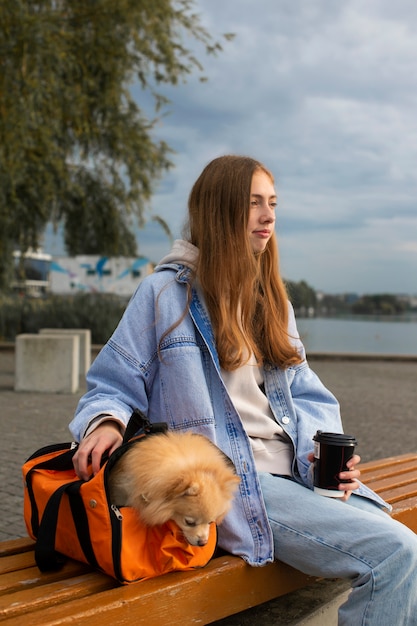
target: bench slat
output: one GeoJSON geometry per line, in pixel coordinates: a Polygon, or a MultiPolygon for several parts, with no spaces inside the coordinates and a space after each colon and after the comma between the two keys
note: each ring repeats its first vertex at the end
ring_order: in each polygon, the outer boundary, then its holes
{"type": "Polygon", "coordinates": [[[416,490],[417,476],[417,471],[412,472],[408,471],[391,476],[387,476],[371,481],[366,481],[366,484],[379,494],[390,490],[393,488],[401,488],[409,486],[411,491],[416,490]]]}
{"type": "MultiPolygon", "coordinates": [[[[157,626],[164,624],[187,626],[189,624],[204,624],[251,607],[311,583],[317,579],[307,576],[282,563],[274,563],[262,568],[253,568],[243,562],[241,558],[228,556],[215,558],[204,568],[190,572],[173,573],[136,584],[110,589],[103,593],[98,593],[87,599],[78,599],[37,612],[30,612],[30,626],[47,626],[67,624],[98,626],[114,625],[157,626]],[[163,602],[159,601],[163,590],[163,602]]],[[[2,622],[2,626],[21,626],[22,615],[15,617],[7,618],[2,622]]]]}
{"type": "Polygon", "coordinates": [[[58,581],[72,578],[87,573],[91,572],[91,567],[85,564],[70,560],[63,565],[63,567],[56,571],[41,573],[36,565],[29,567],[24,570],[12,570],[0,575],[0,596],[6,593],[8,594],[19,591],[19,589],[25,590],[36,586],[45,585],[58,581]]]}
{"type": "Polygon", "coordinates": [[[22,552],[32,551],[34,547],[34,541],[28,537],[13,539],[1,542],[0,543],[0,557],[8,556],[13,554],[24,553],[22,552]]]}
{"type": "Polygon", "coordinates": [[[361,478],[368,484],[374,480],[374,477],[379,477],[385,474],[390,475],[394,475],[401,472],[403,468],[415,470],[417,466],[417,454],[408,454],[395,457],[390,457],[360,464],[361,473],[361,478]]]}
{"type": "Polygon", "coordinates": [[[32,550],[32,552],[24,552],[20,554],[13,554],[9,556],[5,556],[0,559],[0,576],[9,572],[14,571],[23,570],[34,566],[35,564],[34,554],[32,550]]]}
{"type": "Polygon", "coordinates": [[[41,588],[41,594],[39,586],[4,595],[0,597],[0,615],[5,618],[18,616],[27,613],[67,602],[76,598],[84,598],[100,592],[110,588],[115,587],[115,581],[105,575],[101,575],[97,572],[91,572],[82,576],[72,578],[68,578],[49,584],[43,584],[41,588]]]}
{"type": "Polygon", "coordinates": [[[401,484],[397,486],[391,486],[377,491],[383,498],[391,504],[417,495],[417,484],[416,482],[413,484],[408,483],[406,484],[401,484]]]}
{"type": "Polygon", "coordinates": [[[412,475],[416,475],[416,467],[417,459],[415,463],[404,464],[391,469],[387,468],[381,468],[380,470],[373,472],[371,476],[368,472],[361,472],[361,479],[368,484],[372,484],[379,481],[393,479],[398,478],[400,481],[402,476],[412,475]]]}
{"type": "Polygon", "coordinates": [[[409,461],[417,461],[417,453],[413,452],[414,453],[407,453],[399,455],[377,459],[361,463],[361,467],[368,471],[381,467],[388,466],[393,466],[400,465],[409,461]]]}

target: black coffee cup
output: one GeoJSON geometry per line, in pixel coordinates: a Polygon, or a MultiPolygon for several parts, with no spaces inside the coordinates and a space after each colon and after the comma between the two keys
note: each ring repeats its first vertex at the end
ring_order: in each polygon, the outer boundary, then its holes
{"type": "Polygon", "coordinates": [[[357,442],[354,436],[344,434],[318,431],[313,438],[314,442],[314,490],[317,494],[333,497],[343,497],[344,492],[338,489],[338,485],[353,482],[350,480],[346,480],[342,481],[339,477],[340,472],[348,470],[346,463],[353,455],[357,442]]]}

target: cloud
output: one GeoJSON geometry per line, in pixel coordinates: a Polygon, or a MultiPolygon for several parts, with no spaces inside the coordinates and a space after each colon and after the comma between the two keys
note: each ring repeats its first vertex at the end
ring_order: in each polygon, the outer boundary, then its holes
{"type": "Polygon", "coordinates": [[[175,168],[164,177],[152,201],[152,209],[169,223],[176,237],[180,234],[190,188],[207,161],[223,153],[249,154],[262,161],[275,173],[279,197],[278,226],[283,271],[288,279],[305,279],[316,288],[328,291],[383,291],[416,293],[417,173],[415,166],[417,154],[416,86],[417,44],[414,28],[417,16],[417,5],[410,1],[361,0],[298,2],[291,0],[240,0],[239,4],[216,0],[196,2],[203,24],[216,36],[224,32],[235,32],[235,40],[224,43],[224,51],[216,57],[203,57],[196,44],[196,52],[204,66],[209,82],[201,84],[194,76],[184,85],[163,90],[172,101],[171,110],[158,127],[157,134],[173,146],[175,168]]]}
{"type": "MultiPolygon", "coordinates": [[[[282,273],[289,280],[305,280],[317,289],[329,292],[385,292],[417,294],[417,168],[417,82],[417,38],[415,34],[417,7],[415,0],[359,0],[299,2],[291,0],[241,0],[237,3],[220,0],[196,0],[195,6],[205,27],[216,37],[231,31],[237,36],[216,56],[205,56],[199,43],[188,41],[203,64],[208,81],[200,84],[197,76],[191,76],[186,84],[161,89],[172,102],[155,131],[155,137],[167,141],[174,149],[174,167],[158,183],[149,209],[167,221],[175,238],[180,236],[191,186],[207,162],[223,153],[248,154],[264,162],[275,174],[278,196],[277,229],[280,245],[282,273]]],[[[159,225],[152,221],[138,233],[139,251],[156,263],[169,249],[170,241],[159,225]]],[[[131,90],[139,104],[149,111],[149,97],[135,84],[131,90]]]]}

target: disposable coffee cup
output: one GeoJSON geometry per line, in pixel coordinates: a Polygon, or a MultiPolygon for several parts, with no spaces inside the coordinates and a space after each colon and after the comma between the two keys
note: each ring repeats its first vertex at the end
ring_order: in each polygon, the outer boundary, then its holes
{"type": "Polygon", "coordinates": [[[348,469],[346,464],[353,455],[357,442],[354,436],[344,434],[318,431],[313,438],[314,442],[314,491],[321,495],[331,497],[344,497],[344,491],[338,489],[340,484],[352,483],[351,479],[342,481],[339,477],[340,472],[347,471],[348,469]]]}

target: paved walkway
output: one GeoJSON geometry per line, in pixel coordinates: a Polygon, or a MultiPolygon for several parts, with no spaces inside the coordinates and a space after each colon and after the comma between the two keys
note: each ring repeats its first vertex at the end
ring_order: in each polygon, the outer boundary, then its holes
{"type": "MultiPolygon", "coordinates": [[[[360,444],[358,450],[364,461],[409,452],[417,451],[416,399],[417,395],[417,358],[401,360],[365,359],[358,360],[310,358],[310,365],[341,403],[345,431],[356,436],[360,444]]],[[[0,401],[1,405],[0,470],[0,540],[26,536],[22,513],[22,496],[21,465],[30,454],[42,446],[55,442],[70,441],[67,425],[73,414],[84,387],[76,394],[45,394],[14,391],[14,352],[2,349],[0,353],[0,401]]],[[[220,623],[235,626],[247,624],[288,624],[293,622],[276,620],[285,610],[290,617],[289,606],[292,594],[283,598],[268,604],[263,607],[246,611],[244,616],[234,616],[220,623]]],[[[313,590],[309,596],[308,602],[312,603],[318,594],[313,590]]]]}

